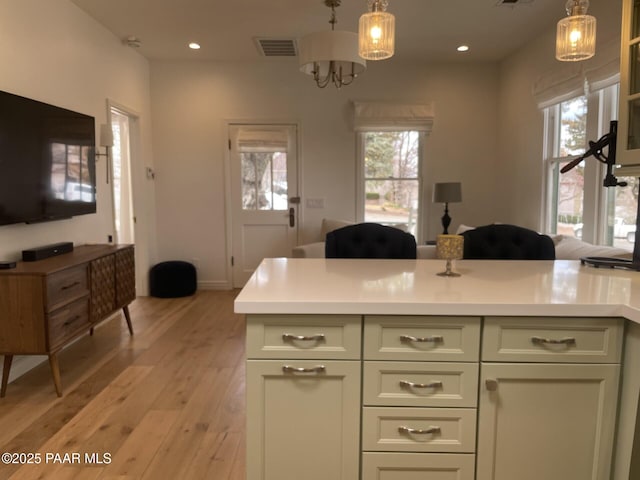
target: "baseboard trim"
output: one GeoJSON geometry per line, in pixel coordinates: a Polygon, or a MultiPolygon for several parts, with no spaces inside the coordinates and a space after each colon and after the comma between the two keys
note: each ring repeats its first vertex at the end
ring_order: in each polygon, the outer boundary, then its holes
{"type": "Polygon", "coordinates": [[[198,289],[205,290],[232,290],[231,284],[227,281],[198,281],[197,283],[198,289]]]}

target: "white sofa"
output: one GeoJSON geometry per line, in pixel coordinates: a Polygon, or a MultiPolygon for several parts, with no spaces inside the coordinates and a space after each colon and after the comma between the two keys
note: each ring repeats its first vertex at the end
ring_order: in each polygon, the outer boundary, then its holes
{"type": "MultiPolygon", "coordinates": [[[[550,235],[555,245],[556,259],[578,260],[583,257],[611,257],[631,259],[633,254],[630,251],[615,247],[595,245],[584,242],[574,237],[563,235],[550,235]]],[[[293,248],[292,253],[292,258],[324,258],[325,254],[325,243],[322,241],[299,246],[293,248]]],[[[352,224],[352,222],[339,220],[323,219],[321,231],[322,239],[329,232],[338,228],[352,224]]],[[[435,245],[417,245],[417,259],[432,259],[436,258],[436,254],[435,245]]],[[[462,225],[458,229],[457,233],[461,233],[466,230],[474,228],[462,225]]]]}

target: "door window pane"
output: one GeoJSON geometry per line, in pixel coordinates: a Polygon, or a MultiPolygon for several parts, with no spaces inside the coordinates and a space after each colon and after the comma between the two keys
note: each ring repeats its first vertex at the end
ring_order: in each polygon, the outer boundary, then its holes
{"type": "Polygon", "coordinates": [[[286,160],[286,152],[242,152],[240,156],[242,165],[242,209],[247,210],[288,210],[288,194],[286,160]]]}

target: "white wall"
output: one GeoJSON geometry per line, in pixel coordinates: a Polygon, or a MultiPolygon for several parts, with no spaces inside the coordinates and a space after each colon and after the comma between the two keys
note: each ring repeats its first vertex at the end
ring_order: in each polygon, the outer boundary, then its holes
{"type": "Polygon", "coordinates": [[[435,110],[434,128],[426,143],[426,167],[425,176],[427,216],[426,238],[433,239],[440,230],[441,205],[432,206],[430,199],[432,183],[442,181],[462,181],[464,202],[450,206],[454,229],[460,223],[488,223],[502,218],[501,207],[493,198],[495,171],[498,164],[496,138],[498,94],[498,67],[493,64],[466,65],[462,64],[428,65],[401,64],[393,60],[369,64],[368,70],[351,85],[338,90],[331,86],[324,89],[317,88],[311,78],[299,72],[295,60],[268,59],[251,63],[175,62],[151,62],[151,92],[153,103],[154,147],[157,176],[158,242],[159,260],[199,258],[199,281],[211,287],[225,287],[227,279],[224,164],[227,147],[226,121],[292,121],[300,124],[302,216],[300,243],[317,240],[322,217],[355,220],[356,139],[351,127],[351,100],[433,102],[435,110]],[[325,198],[325,209],[304,209],[305,198],[325,198]]]}
{"type": "MultiPolygon", "coordinates": [[[[0,63],[2,70],[0,77],[0,89],[9,92],[90,115],[96,117],[96,128],[107,120],[107,98],[140,113],[141,118],[141,165],[151,162],[150,98],[149,91],[149,66],[146,60],[130,48],[123,46],[117,38],[67,0],[0,0],[0,63]]],[[[106,182],[105,158],[101,156],[96,166],[97,178],[97,214],[80,216],[67,220],[31,225],[19,224],[0,227],[0,260],[19,260],[22,249],[65,241],[69,241],[79,244],[95,242],[106,243],[109,234],[113,234],[113,221],[111,187],[106,182]]],[[[141,197],[138,228],[144,237],[154,237],[149,233],[155,231],[154,196],[153,185],[145,181],[142,169],[133,175],[141,197]]],[[[136,253],[138,261],[148,265],[150,257],[154,256],[153,248],[146,245],[136,253]]]]}
{"type": "MultiPolygon", "coordinates": [[[[142,237],[136,252],[136,260],[145,272],[154,257],[155,219],[153,183],[144,179],[144,164],[152,165],[150,118],[149,72],[148,62],[133,50],[123,46],[117,38],[67,0],[0,0],[0,89],[5,91],[87,114],[95,117],[97,129],[107,118],[107,98],[139,113],[141,128],[140,163],[136,165],[133,179],[141,200],[138,206],[138,231],[142,237]]],[[[76,245],[93,242],[106,243],[108,234],[113,234],[113,217],[110,185],[106,184],[105,161],[102,156],[97,164],[97,213],[54,222],[30,225],[20,224],[0,227],[0,260],[20,260],[22,249],[70,240],[76,245]]],[[[19,356],[14,363],[12,378],[18,376],[39,358],[19,356]]],[[[142,293],[146,293],[146,279],[142,278],[142,293]]]]}

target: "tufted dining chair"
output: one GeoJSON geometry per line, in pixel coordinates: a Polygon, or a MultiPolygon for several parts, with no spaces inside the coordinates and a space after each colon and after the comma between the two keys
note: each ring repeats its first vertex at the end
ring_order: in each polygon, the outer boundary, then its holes
{"type": "Polygon", "coordinates": [[[555,260],[555,247],[552,239],[548,236],[523,227],[506,224],[491,224],[466,231],[462,234],[464,238],[464,246],[463,259],[493,259],[516,260],[555,260]]]}
{"type": "Polygon", "coordinates": [[[361,223],[343,227],[327,233],[325,245],[325,258],[367,258],[390,259],[416,259],[416,241],[413,235],[396,228],[375,223],[361,223]]]}

